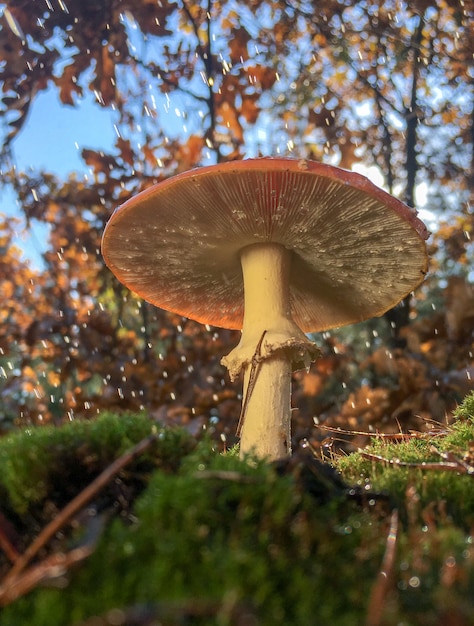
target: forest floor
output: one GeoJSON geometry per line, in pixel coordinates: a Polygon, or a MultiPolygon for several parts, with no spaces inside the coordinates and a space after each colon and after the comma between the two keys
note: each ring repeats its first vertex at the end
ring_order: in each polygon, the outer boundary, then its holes
{"type": "Polygon", "coordinates": [[[370,445],[355,453],[322,459],[304,444],[287,460],[271,463],[239,458],[236,450],[220,453],[208,434],[198,440],[183,429],[162,427],[145,415],[104,415],[93,421],[78,421],[59,428],[43,427],[15,432],[0,441],[0,625],[70,626],[235,625],[380,625],[467,626],[474,623],[474,488],[474,396],[470,394],[456,412],[450,425],[433,424],[431,432],[373,436],[370,445]]]}

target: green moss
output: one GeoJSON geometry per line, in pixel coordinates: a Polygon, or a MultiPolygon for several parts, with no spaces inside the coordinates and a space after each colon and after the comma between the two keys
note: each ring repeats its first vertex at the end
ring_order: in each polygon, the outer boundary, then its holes
{"type": "MultiPolygon", "coordinates": [[[[0,440],[0,510],[21,517],[33,513],[37,516],[46,499],[54,501],[59,507],[70,499],[96,475],[140,440],[159,430],[157,425],[145,415],[121,415],[105,414],[95,420],[72,422],[60,428],[46,426],[18,431],[0,440]]],[[[170,429],[163,432],[151,452],[138,460],[142,465],[148,463],[148,471],[158,464],[176,468],[181,461],[182,456],[194,446],[193,439],[183,431],[170,429]]]]}
{"type": "Polygon", "coordinates": [[[431,435],[420,435],[401,442],[392,442],[380,437],[375,437],[372,443],[363,451],[351,454],[338,460],[337,467],[348,482],[366,485],[370,483],[372,489],[386,492],[391,495],[398,507],[402,509],[406,508],[407,490],[410,486],[421,500],[421,510],[426,506],[436,504],[443,507],[458,523],[468,527],[474,523],[474,490],[473,475],[463,472],[460,464],[459,471],[442,470],[443,463],[453,462],[455,458],[474,466],[474,458],[471,458],[470,447],[474,441],[474,421],[472,410],[474,402],[472,393],[456,411],[456,419],[447,429],[431,435]],[[374,455],[380,458],[367,458],[367,453],[374,455]],[[445,452],[454,456],[443,459],[445,452]],[[435,464],[425,468],[424,464],[435,464]],[[403,464],[413,464],[411,468],[403,464]]]}
{"type": "Polygon", "coordinates": [[[188,606],[193,602],[215,608],[212,620],[192,622],[227,624],[234,623],[228,613],[243,607],[258,618],[258,624],[300,624],[337,622],[340,626],[358,624],[363,617],[367,598],[381,556],[383,528],[368,515],[357,513],[352,505],[343,506],[338,500],[322,508],[296,486],[291,476],[278,477],[271,466],[243,464],[238,458],[216,455],[209,450],[205,460],[203,444],[193,458],[188,458],[181,471],[173,476],[157,471],[135,506],[136,523],[129,527],[116,519],[85,568],[76,574],[67,588],[59,590],[39,590],[6,609],[0,624],[18,623],[34,614],[36,626],[74,623],[116,607],[156,603],[188,606]],[[355,589],[353,585],[355,570],[366,574],[355,589]]]}
{"type": "Polygon", "coordinates": [[[398,626],[399,624],[427,626],[439,626],[443,624],[474,624],[474,606],[472,602],[472,595],[474,587],[474,551],[472,547],[472,539],[453,524],[446,523],[441,527],[434,525],[414,526],[404,533],[400,533],[398,540],[398,559],[395,565],[393,575],[394,583],[386,599],[386,609],[384,615],[383,626],[398,626]]]}
{"type": "MultiPolygon", "coordinates": [[[[110,518],[92,556],[62,578],[56,588],[38,588],[1,611],[0,626],[33,623],[37,626],[101,625],[150,623],[230,626],[246,623],[264,626],[323,624],[355,625],[367,623],[367,613],[386,546],[390,508],[373,506],[361,508],[328,473],[313,463],[307,473],[300,471],[303,456],[283,466],[241,461],[238,456],[217,454],[209,440],[196,445],[183,430],[163,430],[155,448],[129,472],[147,483],[132,499],[133,516],[110,518]]],[[[385,625],[434,626],[444,623],[474,624],[474,548],[469,530],[473,517],[472,477],[453,472],[407,468],[367,460],[360,454],[341,459],[340,466],[348,483],[372,484],[372,490],[386,490],[403,515],[397,535],[396,558],[389,570],[389,583],[383,599],[385,625]]],[[[17,436],[31,442],[39,436],[31,451],[25,441],[13,443],[10,438],[0,443],[0,458],[6,459],[3,442],[13,455],[26,450],[26,463],[17,465],[23,474],[14,487],[12,475],[0,487],[11,499],[10,491],[26,482],[33,493],[35,484],[27,472],[39,472],[45,487],[43,498],[51,498],[48,488],[58,489],[51,471],[37,470],[38,459],[47,460],[52,467],[59,467],[54,448],[63,449],[62,464],[68,458],[95,465],[95,458],[113,459],[157,427],[144,416],[120,418],[108,416],[96,423],[70,425],[71,431],[61,434],[41,429],[17,436]]],[[[371,453],[412,463],[443,460],[430,446],[464,457],[474,439],[474,420],[464,402],[455,421],[445,434],[430,439],[416,438],[397,444],[375,439],[371,453]]],[[[24,498],[19,504],[29,512],[33,505],[24,498]]],[[[62,550],[69,550],[71,538],[62,541],[62,550]]]]}
{"type": "Polygon", "coordinates": [[[454,415],[457,419],[462,420],[462,419],[467,420],[474,420],[474,391],[472,391],[464,400],[462,404],[454,411],[454,415]]]}

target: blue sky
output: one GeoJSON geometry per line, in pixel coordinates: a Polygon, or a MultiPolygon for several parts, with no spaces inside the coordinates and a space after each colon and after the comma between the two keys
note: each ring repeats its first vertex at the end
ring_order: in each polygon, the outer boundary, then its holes
{"type": "MultiPolygon", "coordinates": [[[[15,163],[19,171],[38,170],[44,169],[49,172],[55,173],[62,178],[73,172],[78,176],[87,175],[88,168],[80,154],[83,147],[94,149],[108,149],[116,139],[113,114],[110,110],[101,109],[94,101],[93,93],[87,94],[77,107],[63,106],[59,99],[57,90],[51,88],[39,94],[31,109],[25,126],[14,142],[13,149],[15,163]]],[[[25,232],[19,228],[17,235],[17,243],[24,252],[24,256],[36,266],[41,264],[40,256],[46,245],[45,227],[33,223],[33,232],[25,232]]],[[[2,186],[0,190],[0,214],[21,218],[21,211],[14,193],[9,187],[2,186]]]]}
{"type": "Polygon", "coordinates": [[[113,116],[110,110],[102,109],[95,101],[92,93],[83,98],[77,107],[65,106],[61,104],[56,88],[51,88],[38,95],[32,107],[25,127],[14,143],[14,150],[19,170],[25,170],[32,166],[36,169],[44,168],[63,176],[71,172],[87,172],[87,167],[79,154],[84,147],[95,149],[109,147],[116,139],[113,116]]]}

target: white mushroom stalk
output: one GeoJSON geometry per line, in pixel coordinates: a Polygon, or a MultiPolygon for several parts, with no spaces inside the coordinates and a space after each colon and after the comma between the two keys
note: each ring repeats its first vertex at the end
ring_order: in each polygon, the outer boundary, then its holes
{"type": "Polygon", "coordinates": [[[244,287],[244,316],[241,340],[236,348],[222,360],[234,381],[243,370],[244,378],[240,449],[241,457],[250,453],[260,458],[278,459],[291,454],[291,372],[309,366],[319,353],[314,343],[310,342],[292,319],[290,309],[290,288],[291,252],[282,245],[275,243],[259,243],[245,247],[241,253],[241,259],[244,287]]]}

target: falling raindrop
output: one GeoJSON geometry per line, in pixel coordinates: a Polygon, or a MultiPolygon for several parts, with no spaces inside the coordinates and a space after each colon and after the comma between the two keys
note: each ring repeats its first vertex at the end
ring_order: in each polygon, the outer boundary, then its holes
{"type": "Polygon", "coordinates": [[[63,0],[58,0],[58,3],[62,11],[66,13],[67,14],[69,14],[69,11],[66,5],[63,0]]]}
{"type": "Polygon", "coordinates": [[[17,20],[13,14],[8,7],[4,7],[3,14],[8,25],[11,31],[21,40],[23,44],[26,43],[26,38],[17,20]]]}

